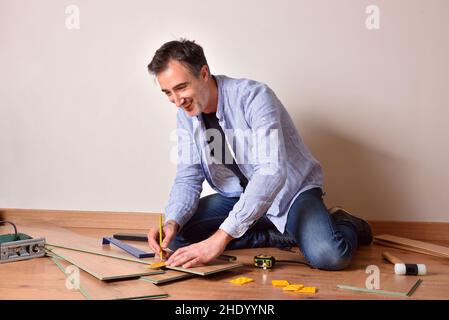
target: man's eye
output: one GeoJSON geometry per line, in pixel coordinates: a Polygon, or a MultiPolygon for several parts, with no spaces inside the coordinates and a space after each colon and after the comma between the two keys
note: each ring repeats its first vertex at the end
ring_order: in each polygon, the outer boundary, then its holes
{"type": "Polygon", "coordinates": [[[174,90],[179,91],[184,91],[182,90],[186,89],[187,86],[182,86],[178,87],[174,90]]]}

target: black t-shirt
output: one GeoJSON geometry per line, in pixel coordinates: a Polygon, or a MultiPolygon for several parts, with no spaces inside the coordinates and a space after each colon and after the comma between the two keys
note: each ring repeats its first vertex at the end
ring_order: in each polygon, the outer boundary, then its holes
{"type": "MultiPolygon", "coordinates": [[[[219,155],[215,155],[214,149],[211,149],[211,156],[219,163],[224,165],[233,172],[240,180],[240,185],[245,189],[248,182],[247,178],[243,175],[231,153],[225,139],[224,132],[218,122],[218,118],[216,117],[216,113],[212,113],[208,114],[202,113],[202,117],[204,121],[206,129],[217,129],[220,133],[222,141],[221,145],[222,145],[221,159],[220,160],[219,155]],[[226,163],[225,159],[232,159],[232,163],[226,163]]],[[[215,136],[209,137],[209,145],[213,140],[215,136]]]]}

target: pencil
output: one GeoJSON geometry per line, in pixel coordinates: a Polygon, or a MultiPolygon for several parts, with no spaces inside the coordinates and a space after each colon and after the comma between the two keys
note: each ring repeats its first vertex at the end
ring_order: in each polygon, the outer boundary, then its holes
{"type": "Polygon", "coordinates": [[[163,217],[161,213],[160,215],[159,220],[159,237],[160,253],[160,259],[163,260],[162,242],[162,221],[163,217]]]}

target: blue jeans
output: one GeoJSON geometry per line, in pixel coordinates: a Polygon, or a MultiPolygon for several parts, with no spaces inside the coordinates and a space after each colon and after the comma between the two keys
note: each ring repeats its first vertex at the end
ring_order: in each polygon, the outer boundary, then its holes
{"type": "MultiPolygon", "coordinates": [[[[286,232],[283,236],[265,215],[256,222],[242,237],[233,240],[227,245],[227,250],[247,248],[282,246],[282,242],[279,238],[288,237],[296,243],[306,259],[313,267],[326,270],[341,270],[348,266],[357,248],[357,236],[356,231],[352,226],[343,223],[335,224],[322,200],[323,194],[321,188],[315,188],[299,194],[288,212],[286,227],[286,232]]],[[[204,240],[215,233],[239,199],[238,197],[228,198],[218,194],[213,194],[200,199],[198,207],[194,215],[183,227],[169,246],[172,250],[204,240]]]]}

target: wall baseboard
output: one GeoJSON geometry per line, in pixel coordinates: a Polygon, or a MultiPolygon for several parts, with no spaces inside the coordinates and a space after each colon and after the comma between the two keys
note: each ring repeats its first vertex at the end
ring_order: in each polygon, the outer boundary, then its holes
{"type": "MultiPolygon", "coordinates": [[[[73,228],[116,229],[139,230],[148,231],[149,228],[158,224],[158,215],[161,213],[127,212],[83,211],[69,210],[24,209],[18,209],[0,208],[0,220],[8,220],[18,224],[25,223],[49,222],[62,227],[73,228]]],[[[384,234],[389,234],[402,237],[426,241],[449,241],[449,223],[437,222],[403,221],[369,221],[373,229],[373,233],[377,235],[384,234]]]]}
{"type": "Polygon", "coordinates": [[[125,212],[93,211],[63,210],[31,209],[4,209],[0,208],[0,220],[9,220],[18,224],[23,223],[49,222],[62,227],[80,228],[115,229],[123,229],[146,230],[158,223],[158,215],[161,213],[125,212]]]}
{"type": "Polygon", "coordinates": [[[369,221],[370,224],[375,235],[389,234],[407,238],[425,241],[449,241],[449,223],[441,222],[410,221],[369,221]]]}

